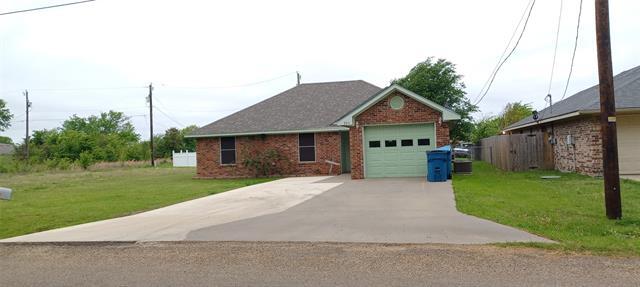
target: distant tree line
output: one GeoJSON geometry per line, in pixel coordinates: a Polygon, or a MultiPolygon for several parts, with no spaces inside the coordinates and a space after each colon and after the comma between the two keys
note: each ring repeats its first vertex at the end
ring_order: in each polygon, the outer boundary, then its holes
{"type": "Polygon", "coordinates": [[[501,113],[497,116],[486,117],[474,123],[473,129],[471,133],[471,142],[478,143],[481,139],[500,134],[509,126],[531,115],[532,115],[533,109],[530,104],[524,104],[520,102],[506,104],[501,113]]]}
{"type": "MultiPolygon", "coordinates": [[[[140,135],[136,133],[134,127],[127,116],[123,112],[110,111],[87,117],[80,117],[75,115],[64,121],[61,127],[53,129],[47,129],[34,131],[29,142],[30,153],[29,158],[29,163],[45,163],[51,167],[65,166],[73,163],[77,163],[85,168],[95,162],[105,162],[149,160],[151,155],[149,141],[141,140],[140,135]]],[[[154,135],[156,149],[155,158],[171,157],[172,150],[195,150],[195,140],[183,137],[197,127],[190,126],[183,129],[171,128],[166,130],[164,134],[154,135]]],[[[20,160],[25,160],[25,147],[22,143],[17,145],[15,157],[20,160]]]]}

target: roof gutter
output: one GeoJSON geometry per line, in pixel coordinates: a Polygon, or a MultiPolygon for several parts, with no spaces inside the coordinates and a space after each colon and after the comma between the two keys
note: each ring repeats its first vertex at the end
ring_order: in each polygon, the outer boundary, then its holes
{"type": "Polygon", "coordinates": [[[349,129],[345,127],[325,127],[327,128],[322,128],[299,130],[294,130],[272,131],[263,131],[251,132],[229,133],[208,134],[198,135],[186,135],[185,138],[200,138],[223,137],[241,136],[262,135],[268,135],[289,134],[306,133],[325,132],[329,132],[348,131],[349,129]]]}
{"type": "Polygon", "coordinates": [[[513,127],[505,129],[504,132],[506,132],[511,131],[536,125],[556,121],[559,120],[578,116],[585,113],[580,111],[575,111],[577,112],[574,112],[558,116],[548,118],[536,121],[526,124],[513,127]]]}

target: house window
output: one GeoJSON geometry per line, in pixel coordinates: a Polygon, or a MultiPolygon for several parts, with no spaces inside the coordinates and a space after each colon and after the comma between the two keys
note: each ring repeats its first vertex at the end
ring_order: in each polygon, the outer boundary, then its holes
{"type": "Polygon", "coordinates": [[[405,139],[401,140],[401,146],[405,147],[406,146],[413,146],[413,140],[411,139],[405,139]]]}
{"type": "Polygon", "coordinates": [[[222,137],[220,140],[220,155],[221,161],[220,161],[222,165],[232,165],[236,163],[236,148],[235,137],[222,137]]]}
{"type": "Polygon", "coordinates": [[[424,139],[418,139],[418,146],[426,146],[430,145],[430,139],[426,138],[424,139]]]}
{"type": "Polygon", "coordinates": [[[395,140],[385,140],[385,147],[396,147],[397,145],[397,141],[395,140]]]}
{"type": "Polygon", "coordinates": [[[315,133],[305,133],[303,134],[299,134],[299,162],[313,162],[316,160],[315,157],[315,133]]]}
{"type": "Polygon", "coordinates": [[[377,148],[381,147],[381,142],[377,140],[373,141],[369,141],[369,148],[377,148]]]}

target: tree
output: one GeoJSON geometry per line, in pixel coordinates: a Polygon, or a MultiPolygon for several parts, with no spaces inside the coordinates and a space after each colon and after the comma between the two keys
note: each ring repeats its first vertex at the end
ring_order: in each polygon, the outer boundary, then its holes
{"type": "Polygon", "coordinates": [[[481,139],[500,134],[504,130],[510,125],[532,114],[533,109],[530,104],[523,104],[520,102],[515,102],[513,103],[507,103],[501,112],[499,116],[490,117],[486,117],[475,123],[471,136],[472,142],[476,143],[480,141],[481,139]]]}
{"type": "Polygon", "coordinates": [[[7,144],[12,144],[12,145],[14,144],[11,138],[10,137],[0,136],[0,143],[7,144]]]}
{"type": "Polygon", "coordinates": [[[6,106],[6,102],[2,99],[0,99],[0,131],[4,131],[11,126],[11,120],[13,119],[13,115],[10,111],[6,106]]]}
{"type": "Polygon", "coordinates": [[[510,125],[519,121],[531,115],[533,111],[531,104],[524,104],[520,102],[516,102],[514,103],[508,103],[504,108],[501,115],[500,130],[503,130],[510,125]]]}
{"type": "Polygon", "coordinates": [[[478,143],[482,139],[499,134],[501,131],[500,127],[501,117],[486,117],[482,119],[475,123],[474,128],[471,134],[471,141],[474,143],[478,143]]]}
{"type": "Polygon", "coordinates": [[[168,157],[172,155],[172,151],[178,151],[183,149],[183,137],[181,131],[174,127],[175,128],[170,128],[166,130],[163,136],[154,137],[155,141],[157,138],[157,155],[163,157],[168,157]]]}
{"type": "Polygon", "coordinates": [[[472,118],[471,114],[479,109],[466,98],[465,85],[462,81],[462,76],[456,73],[455,65],[444,59],[437,59],[435,62],[433,56],[413,67],[407,75],[402,78],[396,79],[390,83],[397,84],[412,91],[421,96],[456,112],[461,116],[461,120],[454,122],[450,129],[450,137],[455,141],[469,140],[473,127],[472,118]]]}

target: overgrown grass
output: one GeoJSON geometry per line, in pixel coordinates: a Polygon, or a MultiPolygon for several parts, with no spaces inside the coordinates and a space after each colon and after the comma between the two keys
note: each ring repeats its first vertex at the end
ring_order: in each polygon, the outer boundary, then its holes
{"type": "Polygon", "coordinates": [[[74,171],[20,174],[0,174],[0,186],[13,188],[13,197],[11,201],[0,200],[0,238],[5,238],[72,225],[123,216],[164,206],[253,184],[265,182],[272,179],[239,179],[197,180],[192,178],[195,174],[195,168],[125,168],[96,171],[74,171]]]}
{"type": "Polygon", "coordinates": [[[608,220],[604,213],[603,180],[575,174],[567,174],[554,171],[536,171],[512,173],[501,171],[483,162],[474,162],[473,175],[455,175],[453,183],[456,196],[457,208],[462,212],[491,220],[500,223],[516,227],[558,242],[560,244],[524,244],[531,246],[572,251],[614,255],[627,255],[640,256],[640,182],[622,180],[623,220],[608,220]],[[543,175],[561,175],[560,179],[543,180],[539,177],[543,175]]]}

